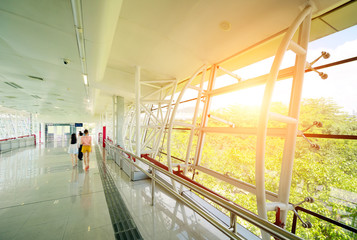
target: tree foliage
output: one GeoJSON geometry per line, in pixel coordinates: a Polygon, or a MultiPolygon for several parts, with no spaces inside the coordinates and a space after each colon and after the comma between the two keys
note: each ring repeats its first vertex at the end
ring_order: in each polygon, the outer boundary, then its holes
{"type": "MultiPolygon", "coordinates": [[[[311,148],[309,143],[302,138],[298,138],[296,147],[290,198],[290,203],[298,203],[308,196],[315,198],[315,203],[304,203],[303,207],[327,217],[344,223],[357,228],[356,214],[357,192],[357,141],[353,140],[327,139],[317,138],[309,140],[320,145],[321,149],[317,151],[311,148]]],[[[225,134],[206,134],[201,165],[221,173],[248,183],[255,185],[255,156],[256,140],[255,136],[225,134]]],[[[356,116],[351,116],[346,113],[330,99],[319,98],[321,99],[306,99],[302,101],[299,120],[299,130],[305,129],[312,125],[315,120],[323,123],[322,128],[313,127],[306,132],[311,133],[347,135],[357,135],[357,121],[356,116]]],[[[284,139],[277,137],[268,137],[266,142],[265,185],[267,190],[278,193],[282,156],[284,145],[284,139]]],[[[254,195],[236,187],[216,179],[206,174],[201,173],[195,176],[195,180],[223,195],[238,204],[252,211],[257,213],[256,200],[254,195]]],[[[357,235],[308,215],[301,213],[303,219],[312,223],[313,227],[305,230],[298,222],[297,235],[307,239],[356,239],[357,235]]],[[[212,115],[234,123],[236,127],[257,127],[259,108],[247,107],[236,105],[212,112],[212,115]]],[[[184,156],[183,150],[187,147],[187,133],[180,131],[175,133],[172,154],[181,158],[184,156]]],[[[272,112],[287,114],[289,108],[281,103],[272,103],[272,112]]],[[[207,126],[216,127],[228,127],[226,124],[210,119],[207,126]]],[[[285,124],[269,121],[269,128],[285,128],[285,124]]],[[[289,213],[286,229],[291,230],[292,213],[289,213]]],[[[259,235],[258,230],[241,221],[241,223],[259,235]]],[[[275,213],[269,213],[270,220],[274,221],[275,213]]]]}

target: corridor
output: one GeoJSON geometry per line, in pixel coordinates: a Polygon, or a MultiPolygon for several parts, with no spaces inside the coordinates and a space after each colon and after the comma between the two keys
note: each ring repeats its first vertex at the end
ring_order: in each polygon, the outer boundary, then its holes
{"type": "Polygon", "coordinates": [[[22,148],[1,154],[0,161],[0,239],[109,239],[114,239],[114,234],[95,158],[95,154],[92,154],[89,172],[84,172],[81,160],[77,167],[73,168],[67,150],[67,143],[59,142],[52,142],[44,145],[22,148]]]}
{"type": "MultiPolygon", "coordinates": [[[[91,155],[90,168],[88,172],[84,171],[81,160],[77,167],[73,168],[67,150],[67,143],[59,141],[37,146],[21,148],[0,154],[0,239],[67,239],[121,239],[120,228],[114,233],[113,226],[113,215],[111,219],[97,161],[102,162],[105,157],[98,146],[94,147],[91,155]]],[[[156,204],[151,206],[151,180],[130,181],[129,177],[111,160],[104,160],[103,165],[103,174],[107,174],[106,178],[112,178],[120,197],[126,205],[118,207],[124,207],[133,220],[140,234],[143,239],[227,239],[227,237],[196,213],[176,199],[159,186],[156,187],[156,204]]],[[[114,208],[119,206],[110,206],[109,209],[114,208]]],[[[121,203],[116,201],[116,205],[121,203]]]]}

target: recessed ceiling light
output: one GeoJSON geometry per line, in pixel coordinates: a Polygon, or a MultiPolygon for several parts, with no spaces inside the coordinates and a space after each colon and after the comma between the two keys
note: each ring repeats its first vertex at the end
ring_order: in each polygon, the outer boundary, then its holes
{"type": "Polygon", "coordinates": [[[28,77],[33,79],[43,81],[44,79],[43,78],[30,75],[28,75],[28,77]]]}
{"type": "Polygon", "coordinates": [[[42,98],[36,95],[31,95],[32,97],[37,99],[41,99],[42,98]]]}
{"type": "Polygon", "coordinates": [[[230,31],[231,29],[231,23],[227,21],[222,21],[219,25],[222,30],[226,31],[230,31]]]}
{"type": "Polygon", "coordinates": [[[3,82],[6,84],[14,88],[19,89],[21,89],[24,88],[19,85],[13,82],[3,82]]]}

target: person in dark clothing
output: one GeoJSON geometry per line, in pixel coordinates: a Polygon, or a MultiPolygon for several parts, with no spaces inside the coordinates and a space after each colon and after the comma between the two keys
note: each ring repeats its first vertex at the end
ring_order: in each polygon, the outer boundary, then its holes
{"type": "Polygon", "coordinates": [[[78,158],[79,160],[83,160],[83,154],[81,150],[82,150],[81,138],[83,135],[84,134],[80,131],[79,130],[79,135],[77,143],[78,143],[78,158]]]}
{"type": "Polygon", "coordinates": [[[77,139],[75,134],[74,132],[71,136],[71,139],[69,143],[68,152],[70,154],[72,162],[73,167],[77,166],[77,159],[78,161],[77,157],[78,153],[77,143],[77,139]]]}

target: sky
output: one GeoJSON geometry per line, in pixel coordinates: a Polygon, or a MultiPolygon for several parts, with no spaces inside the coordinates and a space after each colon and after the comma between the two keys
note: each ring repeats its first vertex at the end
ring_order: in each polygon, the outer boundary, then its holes
{"type": "MultiPolygon", "coordinates": [[[[356,72],[357,66],[357,61],[320,70],[328,74],[327,80],[322,80],[317,73],[311,72],[305,74],[305,78],[303,92],[303,98],[330,98],[350,114],[357,114],[357,76],[356,72]]],[[[318,66],[337,61],[357,56],[357,26],[352,27],[309,43],[307,61],[311,62],[320,55],[322,51],[330,53],[330,58],[326,59],[321,58],[314,66],[318,66]]],[[[260,106],[264,89],[264,85],[246,90],[215,97],[211,109],[216,109],[226,107],[227,103],[234,104],[241,104],[251,106],[260,106]]],[[[233,72],[245,79],[247,79],[268,73],[273,61],[272,57],[233,72]]],[[[284,80],[277,83],[274,91],[273,102],[282,102],[287,105],[290,97],[291,80],[284,80]]],[[[296,56],[291,52],[287,52],[281,68],[289,67],[293,65],[296,56]]],[[[220,77],[216,80],[218,84],[222,86],[238,82],[237,80],[229,76],[225,75],[220,77]]]]}
{"type": "MultiPolygon", "coordinates": [[[[316,72],[305,73],[303,93],[303,98],[329,98],[343,108],[342,110],[350,114],[357,114],[357,61],[321,70],[329,76],[326,80],[322,80],[316,72]]],[[[322,51],[330,53],[330,58],[326,59],[321,58],[314,66],[317,66],[357,56],[357,26],[352,27],[309,43],[307,61],[310,62],[319,57],[322,51]]],[[[264,85],[250,89],[214,97],[213,103],[211,107],[212,110],[220,108],[227,107],[227,103],[234,104],[239,104],[251,106],[260,106],[262,100],[264,89],[264,85]]],[[[245,79],[247,79],[269,73],[274,58],[272,57],[233,72],[245,79]]],[[[288,105],[290,97],[291,80],[277,81],[273,97],[273,102],[281,102],[288,105]]],[[[229,76],[225,75],[220,77],[216,80],[218,87],[236,83],[237,80],[229,76]]],[[[289,67],[293,65],[295,60],[295,54],[290,51],[285,55],[281,68],[289,67]]]]}

